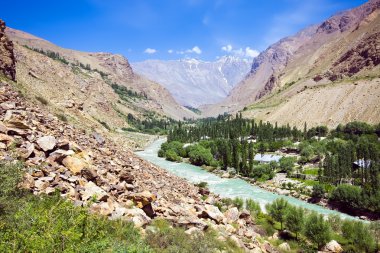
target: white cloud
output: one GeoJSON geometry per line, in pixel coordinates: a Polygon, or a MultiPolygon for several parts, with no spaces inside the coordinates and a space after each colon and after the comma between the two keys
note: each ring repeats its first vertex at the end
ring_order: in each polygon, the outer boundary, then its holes
{"type": "Polygon", "coordinates": [[[222,47],[221,50],[227,52],[231,52],[232,50],[232,45],[228,44],[228,45],[222,47]]]}
{"type": "Polygon", "coordinates": [[[174,51],[171,49],[169,49],[168,52],[170,54],[172,54],[174,51]]]}
{"type": "Polygon", "coordinates": [[[240,48],[234,49],[231,44],[229,44],[222,47],[221,46],[221,50],[228,53],[229,54],[240,57],[253,58],[259,55],[259,51],[258,51],[249,47],[244,48],[246,49],[240,48]]]}
{"type": "Polygon", "coordinates": [[[148,48],[146,49],[145,49],[144,53],[151,54],[153,54],[157,52],[157,50],[156,49],[148,48]]]}
{"type": "Polygon", "coordinates": [[[198,54],[202,54],[202,50],[197,46],[194,46],[193,48],[185,50],[177,51],[176,50],[176,54],[184,55],[185,54],[189,54],[187,53],[191,54],[193,53],[198,54]]]}
{"type": "Polygon", "coordinates": [[[202,50],[197,46],[195,46],[191,49],[186,50],[187,53],[192,53],[201,54],[202,52],[202,50]]]}
{"type": "Polygon", "coordinates": [[[245,55],[248,57],[252,57],[253,58],[259,55],[259,52],[256,50],[249,48],[251,47],[246,47],[245,51],[245,55]]]}

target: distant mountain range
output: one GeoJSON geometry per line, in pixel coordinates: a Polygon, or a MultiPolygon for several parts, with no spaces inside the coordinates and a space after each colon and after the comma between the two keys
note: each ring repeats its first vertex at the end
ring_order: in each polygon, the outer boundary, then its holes
{"type": "Polygon", "coordinates": [[[141,62],[131,63],[133,70],[137,73],[144,76],[149,79],[159,83],[169,90],[176,100],[182,105],[196,108],[202,105],[216,103],[227,97],[230,91],[247,75],[251,68],[252,59],[245,59],[233,56],[224,56],[215,61],[203,61],[195,59],[187,59],[163,61],[164,60],[148,60],[141,62]]]}

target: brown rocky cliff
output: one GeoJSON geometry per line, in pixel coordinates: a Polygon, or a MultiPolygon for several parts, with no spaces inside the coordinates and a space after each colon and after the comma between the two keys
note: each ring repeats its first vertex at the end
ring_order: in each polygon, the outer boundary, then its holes
{"type": "Polygon", "coordinates": [[[4,21],[0,20],[0,72],[12,80],[15,80],[16,76],[15,58],[14,56],[13,49],[13,45],[12,41],[9,40],[5,33],[5,28],[6,26],[4,21]]]}

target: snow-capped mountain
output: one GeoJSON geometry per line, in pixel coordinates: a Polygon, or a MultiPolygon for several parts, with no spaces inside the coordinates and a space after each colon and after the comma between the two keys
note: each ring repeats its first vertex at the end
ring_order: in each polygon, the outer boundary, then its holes
{"type": "Polygon", "coordinates": [[[159,83],[169,90],[174,97],[180,104],[197,108],[201,105],[215,103],[220,101],[227,96],[234,86],[243,79],[251,69],[252,59],[245,59],[232,56],[224,56],[215,61],[211,62],[194,59],[187,59],[163,61],[164,60],[148,60],[131,64],[134,71],[150,79],[159,83]]]}

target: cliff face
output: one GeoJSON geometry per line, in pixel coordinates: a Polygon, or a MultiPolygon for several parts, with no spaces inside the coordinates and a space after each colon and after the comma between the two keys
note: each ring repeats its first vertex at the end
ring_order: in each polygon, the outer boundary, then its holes
{"type": "Polygon", "coordinates": [[[12,41],[9,40],[5,33],[5,27],[6,29],[5,22],[1,20],[0,21],[0,72],[4,75],[12,80],[15,80],[16,76],[15,58],[13,52],[13,45],[12,41]]]}

